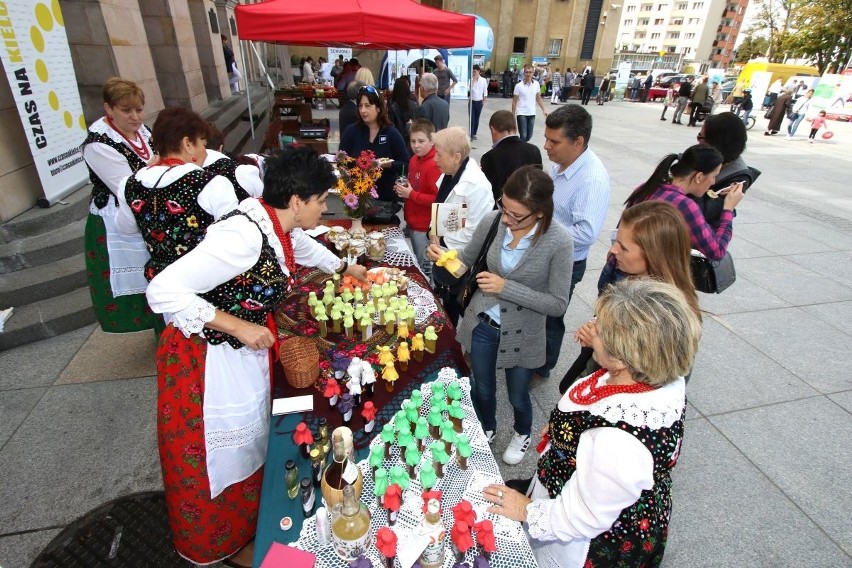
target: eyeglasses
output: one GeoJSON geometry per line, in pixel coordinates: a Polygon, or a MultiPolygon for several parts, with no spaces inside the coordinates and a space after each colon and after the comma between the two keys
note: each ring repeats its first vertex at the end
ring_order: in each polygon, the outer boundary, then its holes
{"type": "Polygon", "coordinates": [[[366,85],[359,88],[359,94],[366,92],[378,96],[378,92],[376,88],[370,85],[366,85]]]}
{"type": "Polygon", "coordinates": [[[505,210],[503,204],[502,197],[497,199],[496,204],[498,208],[502,213],[505,216],[511,221],[517,224],[521,223],[533,215],[535,213],[531,213],[521,217],[518,217],[510,213],[505,210]]]}

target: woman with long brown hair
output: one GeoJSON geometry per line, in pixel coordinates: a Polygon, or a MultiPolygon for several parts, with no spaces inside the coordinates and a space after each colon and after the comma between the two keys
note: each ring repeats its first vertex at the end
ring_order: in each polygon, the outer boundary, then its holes
{"type": "MultiPolygon", "coordinates": [[[[689,306],[700,321],[701,317],[698,299],[692,281],[690,265],[690,236],[681,213],[670,204],[660,201],[645,201],[625,210],[619,223],[617,236],[610,250],[610,254],[598,283],[599,294],[603,293],[610,285],[626,278],[651,278],[672,284],[684,294],[689,306]]],[[[591,358],[594,320],[583,325],[575,335],[575,339],[582,344],[581,352],[560,383],[560,392],[564,393],[577,378],[588,375],[599,368],[591,358]]]]}

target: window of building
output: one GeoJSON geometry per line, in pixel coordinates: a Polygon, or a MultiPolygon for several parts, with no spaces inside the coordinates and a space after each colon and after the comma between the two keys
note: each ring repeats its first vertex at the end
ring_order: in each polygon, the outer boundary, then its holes
{"type": "Polygon", "coordinates": [[[550,39],[548,45],[548,57],[559,57],[561,52],[562,46],[562,39],[550,39]]]}
{"type": "Polygon", "coordinates": [[[527,42],[528,38],[524,37],[514,37],[513,44],[513,53],[526,53],[527,47],[527,42]]]}
{"type": "Polygon", "coordinates": [[[667,9],[669,5],[665,4],[658,4],[658,11],[662,11],[667,9]]]}
{"type": "Polygon", "coordinates": [[[624,25],[627,26],[631,26],[634,24],[634,20],[632,19],[625,19],[624,21],[624,25]]]}
{"type": "Polygon", "coordinates": [[[688,24],[689,23],[690,25],[694,25],[699,23],[700,22],[700,18],[689,18],[688,24]]]}
{"type": "Polygon", "coordinates": [[[646,36],[646,32],[637,32],[634,37],[636,38],[634,39],[644,39],[646,36]]]}
{"type": "Polygon", "coordinates": [[[653,5],[651,4],[643,4],[641,7],[641,11],[649,11],[652,9],[653,5]]]}
{"type": "Polygon", "coordinates": [[[685,33],[684,35],[684,39],[690,40],[695,38],[695,33],[685,33]]]}
{"type": "Polygon", "coordinates": [[[672,25],[682,25],[683,23],[683,19],[681,18],[677,18],[679,19],[675,19],[672,21],[672,25]]]}
{"type": "Polygon", "coordinates": [[[626,12],[630,13],[635,11],[636,7],[635,5],[634,5],[627,6],[626,11],[626,12]]]}
{"type": "Polygon", "coordinates": [[[676,9],[679,10],[686,10],[688,6],[688,3],[678,3],[676,9]]]}
{"type": "Polygon", "coordinates": [[[208,16],[210,24],[211,33],[216,35],[220,34],[220,32],[218,24],[218,20],[216,12],[214,8],[210,8],[208,12],[208,16]]]}
{"type": "Polygon", "coordinates": [[[685,55],[689,55],[691,51],[691,48],[689,47],[682,47],[681,50],[681,54],[685,55]]]}
{"type": "Polygon", "coordinates": [[[704,5],[704,2],[693,2],[692,9],[694,10],[698,10],[703,9],[704,5]]]}
{"type": "Polygon", "coordinates": [[[654,25],[663,25],[664,21],[664,19],[660,18],[654,20],[654,25]]]}
{"type": "Polygon", "coordinates": [[[652,38],[650,39],[659,39],[661,34],[659,33],[652,33],[650,37],[652,38]]]}
{"type": "Polygon", "coordinates": [[[638,24],[641,25],[648,25],[649,21],[649,19],[647,18],[643,18],[638,20],[638,24]]]}
{"type": "Polygon", "coordinates": [[[680,37],[680,33],[678,32],[669,32],[667,37],[671,39],[677,39],[680,37]]]}

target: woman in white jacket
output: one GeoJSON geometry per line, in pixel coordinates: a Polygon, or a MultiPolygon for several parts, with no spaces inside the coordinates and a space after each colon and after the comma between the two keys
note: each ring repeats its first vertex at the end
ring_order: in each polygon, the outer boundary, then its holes
{"type": "MultiPolygon", "coordinates": [[[[490,183],[475,160],[470,155],[470,140],[462,127],[450,127],[436,132],[433,136],[436,153],[435,157],[438,167],[444,174],[438,182],[439,188],[435,203],[460,204],[464,211],[466,218],[463,225],[454,230],[445,231],[442,237],[435,236],[436,228],[432,227],[430,233],[432,242],[448,249],[461,250],[469,243],[478,224],[485,215],[494,208],[494,199],[490,183]]],[[[454,289],[440,290],[445,308],[455,326],[461,313],[461,307],[457,304],[454,289]]],[[[457,283],[456,279],[450,278],[448,282],[457,283]]]]}

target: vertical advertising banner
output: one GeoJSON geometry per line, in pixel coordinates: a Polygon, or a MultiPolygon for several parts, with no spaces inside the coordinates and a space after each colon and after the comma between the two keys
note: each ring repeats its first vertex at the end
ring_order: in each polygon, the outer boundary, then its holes
{"type": "Polygon", "coordinates": [[[0,35],[2,39],[0,55],[42,185],[45,196],[49,202],[55,203],[87,182],[88,174],[82,157],[81,144],[85,137],[86,126],[61,11],[58,0],[0,0],[0,35]]]}

